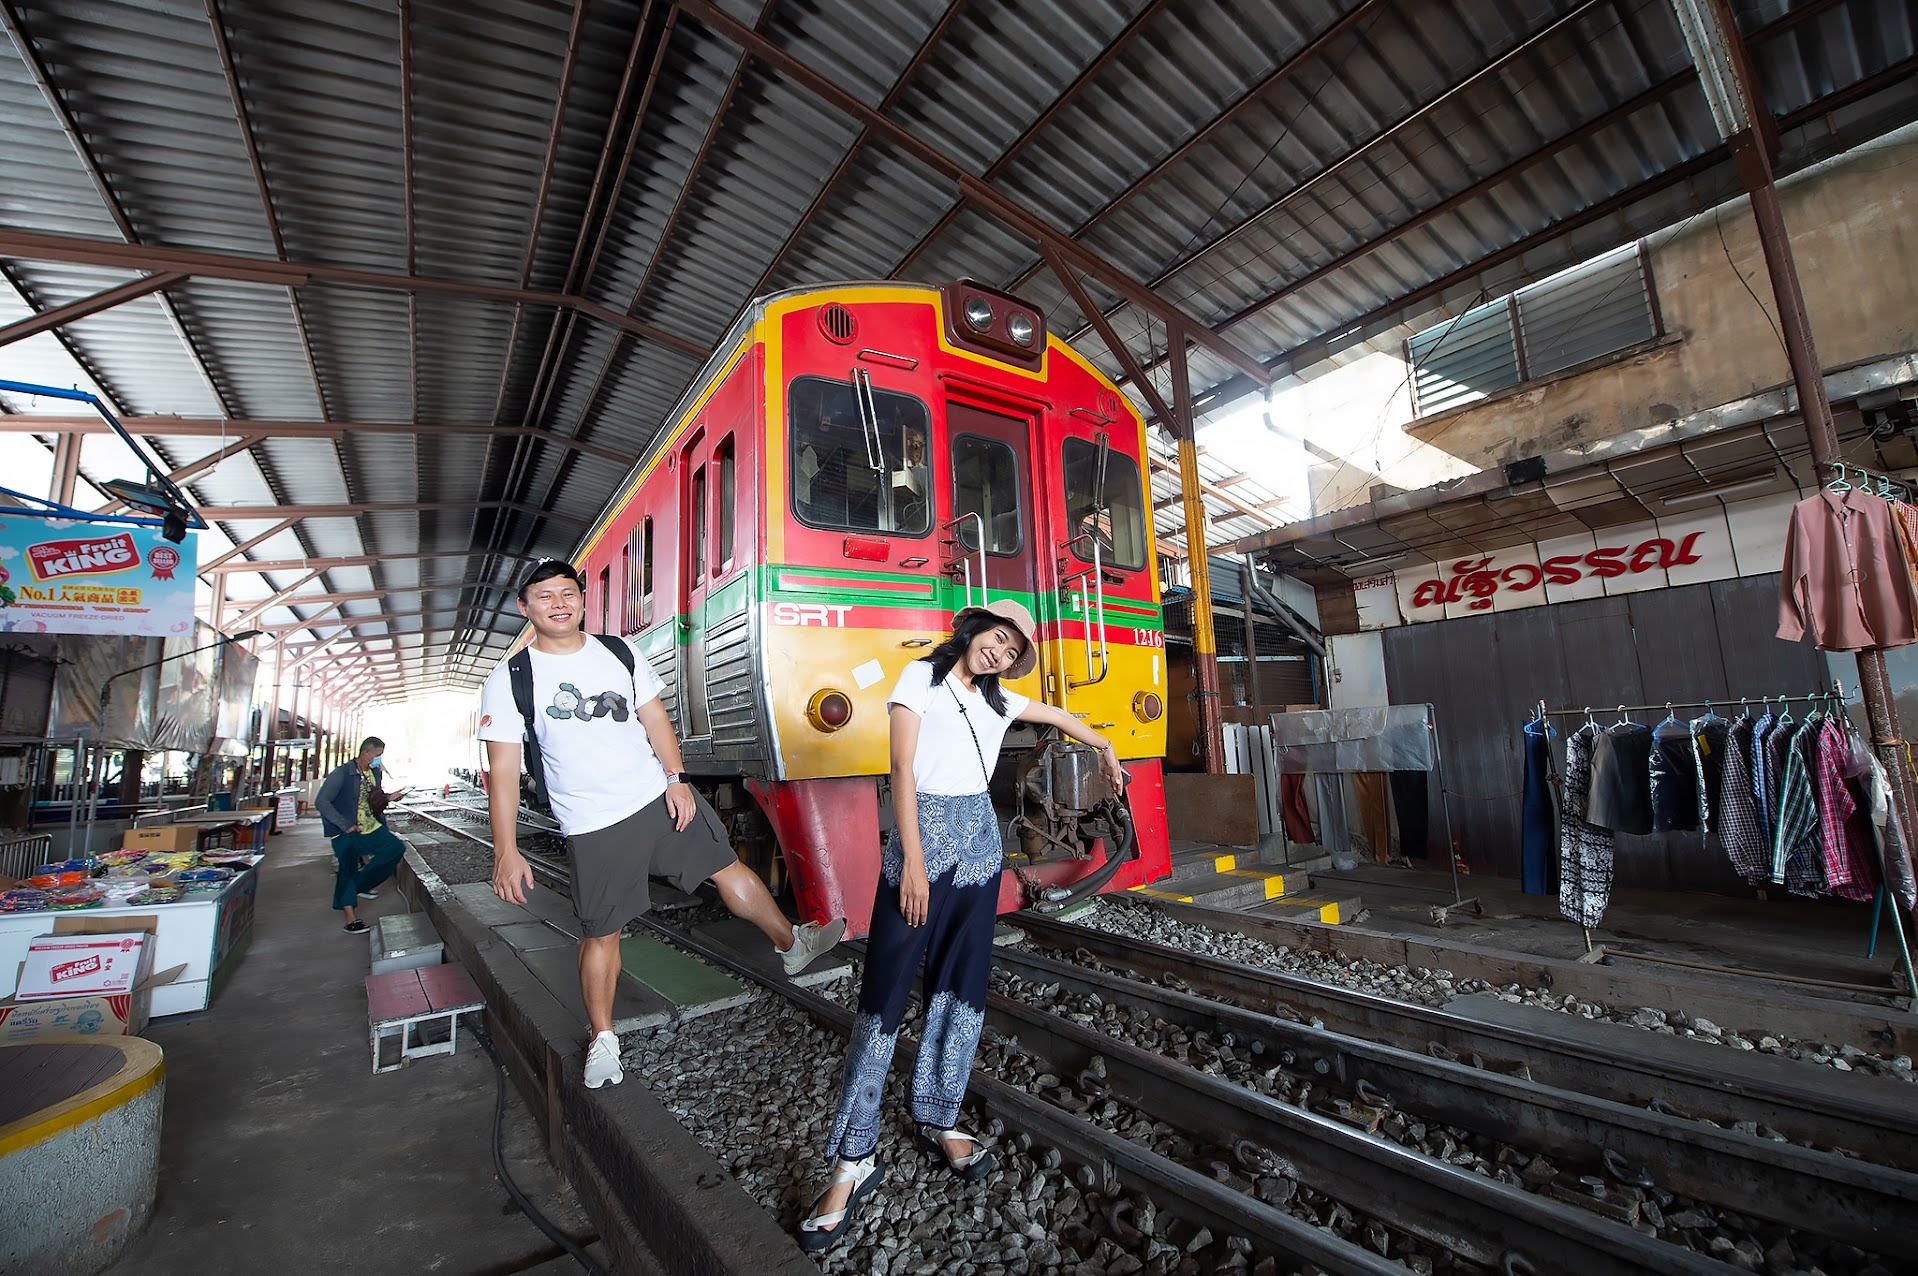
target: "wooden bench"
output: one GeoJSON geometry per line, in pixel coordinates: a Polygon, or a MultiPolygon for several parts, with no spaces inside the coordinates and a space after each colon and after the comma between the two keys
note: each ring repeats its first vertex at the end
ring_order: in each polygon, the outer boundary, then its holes
{"type": "Polygon", "coordinates": [[[375,1073],[396,1070],[413,1058],[454,1053],[457,1045],[457,1022],[460,1014],[484,1009],[484,998],[463,968],[455,963],[368,976],[365,981],[369,1007],[368,1016],[373,1069],[375,1073]],[[396,1031],[400,1039],[399,1056],[396,1062],[382,1064],[382,1038],[396,1031]],[[420,1032],[425,1026],[444,1020],[449,1030],[445,1042],[427,1042],[420,1032]]]}

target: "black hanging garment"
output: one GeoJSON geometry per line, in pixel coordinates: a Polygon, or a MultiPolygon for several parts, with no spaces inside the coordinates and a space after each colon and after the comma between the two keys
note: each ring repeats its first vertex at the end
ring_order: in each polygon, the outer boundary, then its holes
{"type": "Polygon", "coordinates": [[[1650,834],[1653,830],[1650,778],[1650,760],[1654,736],[1651,727],[1627,722],[1597,732],[1592,755],[1591,790],[1587,820],[1595,826],[1617,833],[1650,834]]]}
{"type": "Polygon", "coordinates": [[[1669,717],[1655,729],[1649,761],[1650,798],[1654,831],[1695,831],[1701,827],[1699,768],[1690,727],[1669,717]]]}

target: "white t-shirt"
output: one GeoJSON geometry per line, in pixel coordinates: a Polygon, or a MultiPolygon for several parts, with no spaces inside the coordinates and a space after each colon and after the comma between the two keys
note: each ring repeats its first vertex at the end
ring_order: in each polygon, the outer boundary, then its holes
{"type": "MultiPolygon", "coordinates": [[[[591,832],[619,822],[657,799],[666,790],[665,774],[637,717],[638,708],[656,698],[664,686],[643,655],[635,650],[632,675],[598,638],[589,634],[579,652],[558,656],[531,649],[534,721],[543,760],[550,803],[563,831],[569,835],[591,832]]],[[[523,743],[525,724],[514,702],[508,665],[502,661],[487,678],[482,689],[479,738],[484,741],[523,743]]],[[[514,783],[517,777],[494,776],[492,783],[514,783]]]]}
{"type": "Polygon", "coordinates": [[[889,697],[888,705],[898,704],[916,713],[921,721],[913,767],[916,788],[919,792],[951,796],[981,793],[987,789],[986,769],[996,764],[998,750],[1012,719],[1029,703],[1029,699],[1001,686],[1008,713],[1002,719],[977,690],[967,690],[953,672],[935,689],[929,661],[915,660],[906,666],[889,697]]]}

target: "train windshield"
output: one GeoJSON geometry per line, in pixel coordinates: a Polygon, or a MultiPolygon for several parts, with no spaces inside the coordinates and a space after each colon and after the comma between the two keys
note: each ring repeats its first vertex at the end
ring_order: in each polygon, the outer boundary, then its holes
{"type": "Polygon", "coordinates": [[[931,524],[931,477],[927,407],[917,398],[847,381],[802,376],[792,383],[789,404],[790,469],[795,514],[805,523],[819,528],[920,537],[929,533],[931,524]]]}
{"type": "MultiPolygon", "coordinates": [[[[1101,448],[1095,443],[1082,439],[1067,439],[1063,446],[1064,487],[1069,537],[1076,538],[1089,534],[1098,538],[1101,559],[1107,564],[1135,571],[1145,567],[1147,538],[1142,485],[1137,461],[1115,450],[1106,451],[1103,501],[1095,491],[1101,448]]],[[[1091,545],[1080,540],[1072,547],[1079,558],[1090,562],[1091,545]]]]}

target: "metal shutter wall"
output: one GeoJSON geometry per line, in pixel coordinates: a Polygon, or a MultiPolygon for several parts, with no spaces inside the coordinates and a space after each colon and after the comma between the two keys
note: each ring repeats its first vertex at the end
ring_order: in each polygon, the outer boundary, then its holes
{"type": "Polygon", "coordinates": [[[1529,377],[1542,377],[1655,337],[1655,324],[1637,246],[1633,245],[1515,293],[1529,377]]]}
{"type": "Polygon", "coordinates": [[[1474,309],[1409,339],[1406,346],[1415,368],[1416,413],[1422,417],[1481,399],[1519,384],[1520,376],[1507,303],[1503,299],[1474,309]]]}

